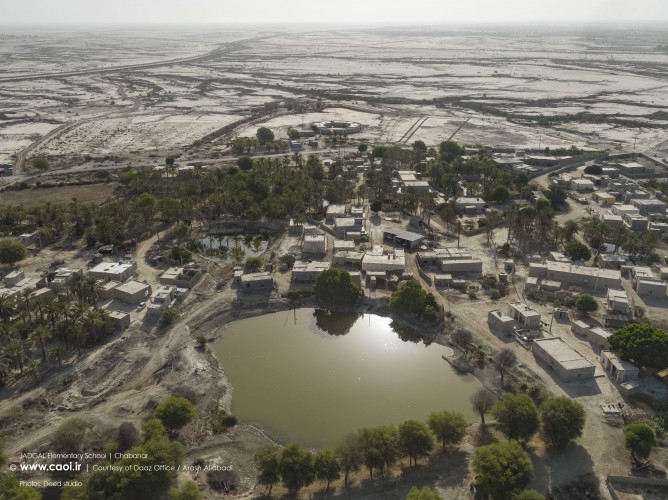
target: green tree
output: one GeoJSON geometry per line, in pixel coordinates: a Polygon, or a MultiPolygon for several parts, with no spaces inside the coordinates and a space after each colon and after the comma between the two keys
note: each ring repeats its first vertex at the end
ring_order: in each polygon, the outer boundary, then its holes
{"type": "Polygon", "coordinates": [[[291,495],[296,495],[301,488],[312,484],[315,479],[314,463],[314,459],[313,455],[310,451],[304,450],[296,443],[290,443],[282,450],[279,463],[279,473],[283,484],[288,490],[291,495]]]}
{"type": "Polygon", "coordinates": [[[506,186],[502,185],[496,185],[491,193],[491,199],[495,201],[501,202],[505,202],[509,198],[510,194],[509,190],[506,186]]]}
{"type": "Polygon", "coordinates": [[[83,447],[83,441],[89,427],[89,424],[84,420],[78,417],[73,417],[60,424],[53,436],[52,442],[52,446],[55,451],[65,453],[77,453],[81,451],[83,447]]]}
{"type": "Polygon", "coordinates": [[[316,279],[314,292],[317,300],[329,306],[333,306],[346,307],[354,305],[359,299],[362,293],[360,286],[353,281],[349,272],[345,270],[328,269],[319,274],[316,279]]]}
{"type": "Polygon", "coordinates": [[[315,475],[318,480],[326,482],[326,490],[329,491],[331,481],[339,480],[341,471],[340,466],[334,454],[329,450],[322,450],[317,453],[314,460],[314,467],[315,475]]]}
{"type": "Polygon", "coordinates": [[[160,317],[162,321],[165,325],[169,325],[173,323],[179,316],[179,310],[173,307],[168,307],[163,310],[160,317]]]}
{"type": "Polygon", "coordinates": [[[287,134],[289,139],[294,141],[300,139],[301,135],[299,130],[293,128],[289,128],[287,134]]]}
{"type": "Polygon", "coordinates": [[[386,425],[373,428],[364,428],[359,431],[359,435],[363,459],[364,464],[369,472],[371,480],[373,478],[373,470],[379,470],[382,476],[386,469],[394,465],[399,457],[399,435],[395,426],[391,425],[386,425]]]}
{"type": "Polygon", "coordinates": [[[593,164],[586,167],[585,167],[584,171],[586,174],[595,175],[601,175],[602,173],[602,166],[601,166],[597,164],[593,164]]]}
{"type": "Polygon", "coordinates": [[[275,137],[274,133],[270,129],[266,127],[260,127],[257,131],[256,135],[259,145],[265,145],[266,143],[274,141],[275,137]]]}
{"type": "Polygon", "coordinates": [[[49,167],[49,161],[43,156],[38,156],[32,159],[32,165],[35,169],[43,171],[47,170],[49,167]]]}
{"type": "Polygon", "coordinates": [[[440,143],[439,148],[440,156],[444,161],[449,162],[458,157],[462,155],[462,149],[459,144],[454,141],[444,141],[440,143]]]}
{"type": "Polygon", "coordinates": [[[544,386],[538,383],[533,383],[528,386],[526,391],[529,396],[539,408],[543,401],[549,397],[549,393],[544,386]]]}
{"type": "Polygon", "coordinates": [[[477,477],[477,488],[490,495],[496,500],[509,499],[513,493],[518,493],[529,484],[532,476],[533,466],[529,456],[516,441],[511,441],[483,446],[476,450],[471,461],[471,465],[477,477]]]}
{"type": "Polygon", "coordinates": [[[657,443],[655,431],[649,425],[642,423],[628,424],[624,427],[625,445],[631,453],[632,460],[639,462],[646,460],[649,456],[653,448],[657,443]]]}
{"type": "Polygon", "coordinates": [[[639,366],[659,370],[665,369],[668,365],[668,334],[664,331],[652,325],[645,323],[637,323],[635,324],[629,324],[613,333],[609,340],[611,349],[616,351],[619,356],[623,359],[631,361],[639,366]]]}
{"type": "Polygon", "coordinates": [[[517,363],[517,358],[515,352],[508,348],[503,348],[495,354],[493,359],[495,364],[496,368],[500,375],[502,389],[504,386],[504,379],[505,373],[515,367],[517,363]]]}
{"type": "Polygon", "coordinates": [[[428,417],[427,424],[436,437],[441,442],[444,453],[447,445],[458,445],[466,435],[467,422],[462,414],[456,412],[446,411],[432,412],[428,417]]]}
{"type": "Polygon", "coordinates": [[[534,490],[522,490],[512,496],[512,500],[545,500],[545,496],[534,490]]]}
{"type": "Polygon", "coordinates": [[[473,408],[480,416],[482,425],[485,425],[485,415],[492,410],[497,400],[496,396],[490,391],[484,388],[479,388],[471,397],[471,403],[473,408]]]}
{"type": "Polygon", "coordinates": [[[418,489],[415,485],[409,491],[406,500],[443,500],[443,497],[429,487],[425,485],[422,489],[418,489]]]}
{"type": "Polygon", "coordinates": [[[374,199],[370,204],[370,209],[375,213],[381,211],[383,206],[383,202],[378,199],[374,199]]]}
{"type": "Polygon", "coordinates": [[[28,253],[24,245],[16,240],[10,239],[0,239],[0,264],[14,264],[26,258],[28,253]]]}
{"type": "Polygon", "coordinates": [[[294,256],[293,255],[288,253],[289,254],[283,254],[279,259],[280,262],[288,268],[292,268],[296,260],[294,256]]]}
{"type": "Polygon", "coordinates": [[[585,314],[596,311],[598,308],[598,303],[594,297],[589,294],[583,293],[577,298],[575,306],[581,312],[585,314]]]}
{"type": "Polygon", "coordinates": [[[348,434],[343,441],[338,444],[335,450],[335,455],[339,463],[344,474],[344,484],[347,488],[349,475],[352,472],[357,472],[362,464],[362,447],[358,433],[348,434]]]}
{"type": "Polygon", "coordinates": [[[364,143],[360,143],[358,146],[358,152],[360,153],[364,153],[367,151],[368,147],[368,145],[364,143]]]}
{"type": "Polygon", "coordinates": [[[279,457],[275,447],[271,446],[267,446],[258,451],[254,456],[254,462],[258,470],[258,474],[257,478],[259,483],[260,484],[268,488],[268,493],[270,496],[274,484],[278,482],[280,478],[279,467],[279,457]]]}
{"type": "Polygon", "coordinates": [[[563,446],[582,435],[585,422],[585,412],[583,406],[578,402],[567,397],[557,397],[545,400],[542,404],[540,408],[542,427],[542,435],[545,442],[549,445],[555,447],[563,446]]]}
{"type": "Polygon", "coordinates": [[[437,321],[441,316],[441,312],[439,307],[433,294],[424,290],[416,280],[410,280],[402,282],[398,287],[397,290],[393,292],[390,301],[390,307],[393,313],[400,315],[431,322],[437,321]]]}
{"type": "Polygon", "coordinates": [[[256,272],[264,269],[265,265],[264,260],[260,257],[248,257],[245,262],[245,269],[252,272],[256,272]]]}
{"type": "Polygon", "coordinates": [[[158,405],[155,411],[155,415],[163,424],[168,430],[176,430],[181,428],[194,419],[195,415],[195,409],[192,403],[186,398],[171,396],[166,399],[158,405]]]}
{"type": "Polygon", "coordinates": [[[196,483],[192,480],[188,480],[183,482],[177,487],[170,489],[169,494],[169,500],[204,500],[204,495],[200,491],[196,483]]]}
{"type": "Polygon", "coordinates": [[[416,467],[418,458],[428,456],[434,447],[433,437],[428,426],[421,422],[414,420],[408,420],[403,422],[399,426],[399,444],[403,453],[409,457],[409,467],[412,463],[416,467]]]}
{"type": "Polygon", "coordinates": [[[530,397],[525,394],[515,394],[507,393],[493,406],[492,413],[497,422],[497,426],[509,439],[527,441],[539,430],[539,414],[538,410],[530,397]]]}
{"type": "Polygon", "coordinates": [[[252,158],[247,156],[243,156],[237,159],[237,166],[243,171],[247,171],[252,169],[254,163],[252,158]]]}
{"type": "Polygon", "coordinates": [[[420,154],[424,154],[426,153],[428,148],[424,142],[420,140],[416,140],[418,141],[413,142],[412,147],[413,150],[420,154]]]}
{"type": "Polygon", "coordinates": [[[165,164],[170,167],[174,165],[175,161],[176,160],[172,157],[167,157],[165,161],[165,164]]]}
{"type": "Polygon", "coordinates": [[[586,244],[576,241],[572,241],[565,244],[564,247],[564,255],[568,257],[574,261],[580,260],[587,261],[592,257],[590,248],[586,244]]]}
{"type": "Polygon", "coordinates": [[[188,262],[191,258],[191,252],[186,248],[182,246],[175,246],[171,248],[171,256],[175,261],[182,262],[188,262]]]}

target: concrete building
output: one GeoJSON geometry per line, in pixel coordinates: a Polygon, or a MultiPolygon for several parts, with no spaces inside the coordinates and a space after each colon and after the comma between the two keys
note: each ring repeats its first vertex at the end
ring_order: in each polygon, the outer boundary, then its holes
{"type": "Polygon", "coordinates": [[[488,324],[491,331],[502,333],[510,333],[514,332],[515,323],[514,319],[510,316],[499,310],[494,310],[488,312],[488,324]]]}
{"type": "Polygon", "coordinates": [[[623,216],[627,214],[639,214],[639,209],[633,205],[617,203],[610,206],[610,210],[612,214],[623,216]]]}
{"type": "Polygon", "coordinates": [[[536,311],[526,304],[519,302],[509,303],[509,315],[516,321],[526,328],[533,329],[540,329],[541,318],[540,313],[536,311]]]}
{"type": "Polygon", "coordinates": [[[486,203],[482,198],[476,197],[461,197],[456,199],[456,206],[458,210],[466,214],[473,215],[483,213],[486,203]]]}
{"type": "Polygon", "coordinates": [[[608,213],[609,214],[603,213],[601,216],[601,221],[611,228],[622,226],[624,224],[622,216],[608,213]]]}
{"type": "Polygon", "coordinates": [[[551,251],[549,254],[549,258],[551,261],[558,262],[563,262],[567,263],[571,262],[571,259],[570,259],[563,254],[563,253],[555,251],[551,251]]]}
{"type": "Polygon", "coordinates": [[[54,291],[50,288],[40,288],[33,291],[31,296],[34,302],[39,301],[49,302],[55,299],[55,295],[54,291]]]}
{"type": "Polygon", "coordinates": [[[598,327],[588,329],[587,335],[587,339],[593,344],[603,349],[609,349],[609,337],[614,333],[599,327],[598,327]]]}
{"type": "Polygon", "coordinates": [[[390,242],[395,245],[406,247],[410,252],[416,249],[427,239],[425,235],[408,231],[401,229],[388,229],[383,232],[383,241],[390,242]]]}
{"type": "Polygon", "coordinates": [[[305,262],[299,261],[294,264],[292,272],[292,282],[297,283],[307,283],[314,282],[319,274],[325,270],[329,269],[330,265],[328,262],[321,262],[317,261],[311,262],[305,262]]]}
{"type": "Polygon", "coordinates": [[[25,279],[25,275],[24,271],[18,269],[12,271],[6,275],[5,275],[4,279],[4,283],[6,287],[13,287],[25,279]]]}
{"type": "Polygon", "coordinates": [[[137,281],[131,279],[117,286],[114,290],[115,299],[116,298],[128,304],[136,304],[147,301],[151,294],[152,290],[149,284],[137,281]]]}
{"type": "Polygon", "coordinates": [[[132,262],[103,262],[90,269],[89,274],[97,279],[105,281],[115,281],[122,282],[131,277],[137,268],[136,263],[132,262]]]}
{"type": "Polygon", "coordinates": [[[649,193],[643,190],[632,187],[624,193],[622,198],[625,203],[629,204],[633,204],[632,202],[636,200],[648,200],[650,197],[649,193]]]}
{"type": "Polygon", "coordinates": [[[588,179],[579,178],[581,179],[575,179],[571,180],[570,184],[572,189],[580,193],[590,191],[594,191],[595,187],[595,183],[588,179]]]}
{"type": "Polygon", "coordinates": [[[616,201],[616,197],[613,195],[605,191],[594,191],[591,196],[592,201],[599,204],[601,206],[608,206],[613,205],[616,201]]]}
{"type": "Polygon", "coordinates": [[[56,271],[48,273],[47,278],[48,283],[49,281],[49,287],[53,289],[57,292],[64,290],[66,285],[70,282],[74,275],[83,276],[83,269],[79,268],[77,269],[73,269],[66,267],[59,267],[56,271]]]}
{"type": "Polygon", "coordinates": [[[573,264],[547,261],[545,264],[535,263],[531,263],[529,267],[529,276],[543,278],[561,282],[562,284],[573,285],[592,288],[596,291],[611,288],[621,289],[621,275],[620,271],[583,266],[578,266],[573,264]]]}
{"type": "Polygon", "coordinates": [[[302,223],[295,222],[294,219],[290,219],[288,229],[288,235],[291,236],[299,237],[303,235],[304,233],[304,224],[302,223]]]}
{"type": "Polygon", "coordinates": [[[248,292],[258,290],[272,290],[274,286],[274,281],[270,272],[259,272],[255,273],[243,274],[239,277],[240,290],[248,292]]]}
{"type": "Polygon", "coordinates": [[[336,251],[332,256],[331,262],[333,267],[339,267],[361,269],[362,263],[365,253],[357,251],[344,251],[336,251]]]}
{"type": "Polygon", "coordinates": [[[479,259],[462,259],[458,260],[445,260],[441,261],[440,268],[444,273],[455,274],[469,274],[478,276],[482,274],[483,270],[483,262],[479,259]]]}
{"type": "Polygon", "coordinates": [[[627,256],[619,254],[607,253],[600,253],[595,256],[595,261],[601,268],[608,269],[615,269],[619,270],[628,260],[627,256]]]}
{"type": "Polygon", "coordinates": [[[129,313],[124,312],[115,310],[107,310],[111,324],[117,330],[123,330],[130,326],[131,322],[131,318],[129,313]]]}
{"type": "Polygon", "coordinates": [[[393,253],[384,255],[382,251],[382,247],[379,249],[374,246],[374,250],[365,254],[362,260],[362,270],[366,272],[401,273],[405,270],[405,254],[403,250],[399,249],[395,249],[393,253]]]}
{"type": "Polygon", "coordinates": [[[590,328],[588,324],[583,321],[579,320],[573,320],[571,323],[571,331],[576,334],[582,336],[586,338],[590,328]]]}
{"type": "Polygon", "coordinates": [[[637,214],[626,214],[622,217],[624,222],[628,228],[635,232],[639,232],[648,230],[649,226],[649,219],[645,216],[637,214]]]}
{"type": "Polygon", "coordinates": [[[355,242],[351,241],[336,239],[333,244],[333,250],[335,253],[339,251],[355,251],[355,242]]]}
{"type": "Polygon", "coordinates": [[[631,313],[629,302],[626,291],[622,289],[620,290],[608,289],[607,296],[607,306],[609,311],[612,312],[622,314],[627,314],[627,315],[631,313]]]}
{"type": "Polygon", "coordinates": [[[116,297],[114,291],[116,287],[120,285],[120,282],[114,281],[107,281],[101,285],[101,298],[107,299],[116,297]]]}
{"type": "Polygon", "coordinates": [[[615,167],[629,175],[635,175],[642,174],[646,172],[646,168],[643,164],[636,162],[628,162],[624,163],[614,163],[615,167]]]}
{"type": "Polygon", "coordinates": [[[638,367],[627,361],[620,359],[613,351],[605,350],[601,352],[600,361],[605,370],[616,383],[620,384],[629,381],[637,380],[640,371],[638,367]]]}
{"type": "Polygon", "coordinates": [[[418,264],[424,269],[435,268],[441,269],[442,263],[443,261],[454,260],[469,260],[473,258],[469,250],[465,248],[449,248],[438,248],[431,250],[423,251],[419,251],[417,255],[418,264]]]}
{"type": "Polygon", "coordinates": [[[202,275],[202,269],[195,267],[171,267],[162,274],[159,279],[160,283],[164,285],[173,285],[182,288],[192,288],[202,275]]]}
{"type": "Polygon", "coordinates": [[[346,209],[345,205],[335,204],[329,204],[326,210],[326,221],[332,225],[336,219],[346,217],[346,209]]]}
{"type": "Polygon", "coordinates": [[[327,240],[325,234],[310,234],[304,236],[303,244],[302,249],[303,253],[321,254],[325,254],[327,251],[327,240]]]}
{"type": "Polygon", "coordinates": [[[635,199],[630,203],[638,209],[640,215],[659,214],[666,215],[666,203],[656,199],[635,199]]]}
{"type": "Polygon", "coordinates": [[[661,297],[666,297],[666,282],[656,277],[650,267],[642,266],[635,266],[631,268],[631,276],[634,288],[639,295],[651,295],[661,297]]]}
{"type": "Polygon", "coordinates": [[[338,237],[346,238],[347,233],[352,232],[365,232],[364,224],[364,220],[361,218],[343,217],[341,218],[336,218],[334,222],[335,231],[338,237]]]}
{"type": "Polygon", "coordinates": [[[556,373],[558,377],[564,381],[587,380],[594,380],[595,366],[580,354],[569,344],[559,337],[551,337],[553,338],[537,339],[533,342],[532,351],[535,357],[547,365],[556,373]]]}

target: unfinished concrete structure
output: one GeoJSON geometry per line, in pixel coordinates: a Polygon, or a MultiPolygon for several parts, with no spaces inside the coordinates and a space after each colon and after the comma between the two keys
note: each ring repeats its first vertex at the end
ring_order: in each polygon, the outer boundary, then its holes
{"type": "Polygon", "coordinates": [[[502,333],[510,333],[514,332],[515,324],[515,320],[510,316],[499,310],[494,310],[488,312],[488,324],[491,331],[502,333]]]}
{"type": "Polygon", "coordinates": [[[72,280],[75,275],[79,276],[83,276],[83,268],[72,269],[67,267],[59,267],[56,271],[48,273],[47,278],[49,285],[54,291],[59,292],[65,290],[66,285],[72,280]]]}
{"type": "Polygon", "coordinates": [[[158,290],[154,292],[150,299],[147,309],[147,314],[151,316],[159,316],[164,310],[168,308],[176,296],[177,288],[173,285],[162,285],[158,290]]]}
{"type": "Polygon", "coordinates": [[[616,383],[621,384],[630,381],[637,380],[640,371],[638,367],[627,361],[620,359],[615,352],[607,350],[601,351],[600,362],[605,370],[616,383]]]}
{"type": "Polygon", "coordinates": [[[532,329],[536,329],[540,328],[540,324],[541,318],[540,313],[536,311],[525,303],[519,302],[514,302],[509,304],[509,315],[516,321],[526,328],[532,329]]]}
{"type": "Polygon", "coordinates": [[[534,356],[550,367],[562,381],[589,380],[593,380],[595,371],[595,365],[590,362],[576,351],[574,348],[560,337],[553,337],[542,339],[536,339],[533,343],[532,351],[534,356]]]}
{"type": "Polygon", "coordinates": [[[596,291],[611,288],[621,289],[621,276],[620,271],[583,266],[568,263],[552,262],[549,261],[544,264],[538,263],[531,263],[529,267],[529,276],[541,278],[545,278],[566,284],[592,288],[596,291]]]}
{"type": "Polygon", "coordinates": [[[136,263],[132,262],[121,262],[103,262],[90,269],[89,274],[97,279],[105,281],[115,281],[122,282],[131,277],[137,269],[136,263]]]}
{"type": "Polygon", "coordinates": [[[333,267],[343,267],[348,268],[359,269],[362,267],[362,263],[365,253],[357,251],[336,251],[332,256],[331,262],[333,267]]]}
{"type": "Polygon", "coordinates": [[[202,275],[202,270],[197,267],[192,267],[172,267],[165,271],[159,278],[160,283],[164,285],[173,285],[182,288],[192,288],[202,275]]]}

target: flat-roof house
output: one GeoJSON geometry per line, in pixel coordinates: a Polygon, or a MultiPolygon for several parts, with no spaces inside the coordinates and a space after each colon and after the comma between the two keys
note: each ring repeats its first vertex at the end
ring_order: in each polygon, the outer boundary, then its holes
{"type": "Polygon", "coordinates": [[[621,314],[630,314],[631,311],[626,291],[622,289],[620,290],[608,289],[607,294],[607,305],[609,311],[621,314]]]}
{"type": "Polygon", "coordinates": [[[164,285],[173,285],[182,288],[191,288],[195,285],[197,281],[202,275],[202,271],[200,268],[192,267],[171,267],[162,274],[159,279],[160,283],[164,285]]]}
{"type": "Polygon", "coordinates": [[[608,214],[604,213],[600,216],[603,223],[612,228],[618,227],[623,225],[623,220],[622,216],[613,214],[608,214]]]}
{"type": "Polygon", "coordinates": [[[351,251],[355,250],[355,242],[353,241],[349,241],[345,240],[335,239],[333,245],[333,250],[334,252],[341,251],[351,251]]]}
{"type": "Polygon", "coordinates": [[[601,268],[608,269],[616,269],[618,270],[628,261],[628,257],[624,255],[611,253],[600,253],[595,256],[595,261],[601,268]]]}
{"type": "Polygon", "coordinates": [[[339,204],[329,204],[326,210],[326,221],[329,223],[334,223],[335,219],[340,218],[346,217],[346,209],[345,205],[339,204]]]}
{"type": "Polygon", "coordinates": [[[608,206],[613,205],[616,201],[616,197],[613,195],[605,191],[594,191],[591,196],[592,201],[596,202],[601,206],[608,206]]]}
{"type": "Polygon", "coordinates": [[[627,214],[639,214],[639,209],[633,205],[617,203],[610,206],[610,210],[613,214],[623,216],[627,214]]]}
{"type": "Polygon", "coordinates": [[[602,290],[608,288],[621,288],[621,274],[619,270],[602,269],[593,267],[579,266],[574,264],[548,261],[544,264],[534,263],[529,264],[529,271],[528,275],[534,277],[546,278],[566,284],[593,288],[596,290],[602,290]]]}
{"type": "Polygon", "coordinates": [[[514,330],[514,326],[515,322],[512,317],[499,310],[494,310],[488,312],[488,324],[491,331],[502,333],[512,333],[514,330]]]}
{"type": "Polygon", "coordinates": [[[331,262],[334,267],[356,268],[357,269],[361,268],[363,259],[365,254],[364,252],[354,251],[355,250],[348,251],[347,250],[334,252],[332,256],[331,262]]]}
{"type": "Polygon", "coordinates": [[[482,198],[478,197],[461,197],[456,199],[456,206],[458,210],[462,211],[467,214],[478,214],[483,212],[486,205],[486,203],[482,198]]]}
{"type": "Polygon", "coordinates": [[[345,238],[347,232],[360,232],[364,231],[363,218],[341,217],[334,220],[335,231],[337,236],[345,238]]]}
{"type": "Polygon", "coordinates": [[[10,272],[4,277],[4,282],[6,287],[12,287],[17,285],[17,284],[25,279],[25,275],[24,271],[18,269],[10,272]]]}
{"type": "Polygon", "coordinates": [[[570,183],[572,189],[578,192],[594,191],[595,187],[595,183],[589,179],[585,179],[579,178],[581,179],[572,179],[570,183]]]}
{"type": "Polygon", "coordinates": [[[594,328],[590,328],[587,333],[587,339],[593,344],[603,349],[609,349],[609,337],[614,333],[599,327],[594,328]]]}
{"type": "Polygon", "coordinates": [[[626,226],[634,232],[638,232],[647,230],[649,226],[649,221],[648,217],[638,214],[623,214],[623,220],[626,226]]]}
{"type": "Polygon", "coordinates": [[[483,262],[479,259],[459,259],[455,260],[441,260],[440,268],[444,273],[453,274],[464,274],[481,275],[483,270],[483,262]]]}
{"type": "Polygon", "coordinates": [[[327,240],[325,234],[309,234],[304,236],[302,251],[305,253],[320,254],[325,254],[327,251],[327,240]]]}
{"type": "Polygon", "coordinates": [[[137,268],[136,263],[132,262],[102,262],[89,270],[89,275],[94,277],[100,280],[109,281],[109,280],[122,282],[131,277],[137,268]]]}
{"type": "Polygon", "coordinates": [[[631,202],[633,206],[638,208],[640,215],[660,214],[666,215],[666,203],[656,199],[635,199],[631,202]]]}
{"type": "Polygon", "coordinates": [[[150,297],[152,290],[151,286],[149,284],[137,281],[131,279],[117,286],[114,290],[115,297],[120,300],[129,304],[137,304],[146,301],[150,297]]]}
{"type": "Polygon", "coordinates": [[[274,282],[272,274],[269,272],[258,272],[256,273],[242,274],[239,280],[240,286],[240,290],[248,292],[248,291],[261,290],[272,290],[274,286],[274,282]]]}
{"type": "Polygon", "coordinates": [[[376,250],[365,254],[362,260],[362,270],[366,272],[380,272],[384,273],[399,272],[403,273],[405,266],[405,254],[403,250],[399,249],[395,249],[393,253],[385,254],[376,250]]]}
{"type": "Polygon", "coordinates": [[[616,163],[615,166],[627,174],[632,175],[636,175],[645,173],[646,169],[645,165],[637,162],[629,162],[625,163],[616,163]]]}
{"type": "Polygon", "coordinates": [[[115,310],[107,310],[108,315],[111,323],[114,328],[118,330],[123,330],[130,326],[131,321],[131,317],[129,313],[115,310]]]}
{"type": "Polygon", "coordinates": [[[571,320],[571,331],[576,334],[582,336],[586,337],[588,333],[590,328],[588,324],[581,320],[571,320]]]}
{"type": "Polygon", "coordinates": [[[147,315],[156,316],[162,313],[167,308],[168,308],[176,296],[177,288],[173,285],[162,285],[159,289],[154,292],[150,299],[147,309],[147,315]]]}
{"type": "Polygon", "coordinates": [[[48,274],[49,286],[57,292],[63,289],[72,279],[74,275],[83,276],[83,269],[79,268],[77,269],[73,269],[66,267],[60,267],[54,272],[48,274]]]}
{"type": "Polygon", "coordinates": [[[617,356],[615,352],[607,350],[601,351],[600,360],[601,364],[615,382],[619,384],[638,379],[640,369],[628,361],[623,360],[617,356]]]}
{"type": "Polygon", "coordinates": [[[646,200],[650,198],[649,193],[641,189],[636,189],[634,186],[626,191],[623,195],[623,199],[624,203],[634,204],[632,202],[636,200],[646,200]]]}
{"type": "Polygon", "coordinates": [[[509,315],[516,321],[526,328],[535,329],[540,328],[541,314],[526,304],[519,302],[509,303],[509,315]]]}
{"type": "Polygon", "coordinates": [[[292,282],[299,282],[303,283],[314,282],[319,274],[325,270],[329,269],[330,265],[328,262],[321,262],[317,261],[311,262],[305,262],[299,261],[294,264],[292,271],[292,282]]]}
{"type": "Polygon", "coordinates": [[[532,350],[534,356],[546,364],[556,373],[558,377],[564,381],[585,380],[594,380],[595,365],[581,355],[569,344],[560,337],[552,337],[550,338],[538,339],[534,340],[532,350]]]}

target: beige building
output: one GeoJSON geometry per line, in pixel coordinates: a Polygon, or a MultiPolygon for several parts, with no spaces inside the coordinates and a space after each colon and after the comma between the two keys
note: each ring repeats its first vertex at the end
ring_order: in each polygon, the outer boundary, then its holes
{"type": "Polygon", "coordinates": [[[551,368],[556,373],[558,377],[564,381],[587,380],[594,380],[595,366],[580,354],[569,344],[559,337],[550,337],[552,338],[536,339],[533,343],[532,351],[534,356],[551,368]]]}
{"type": "Polygon", "coordinates": [[[313,261],[315,262],[296,262],[293,267],[292,272],[292,283],[307,283],[314,282],[320,273],[330,268],[330,264],[326,262],[313,261]]]}
{"type": "Polygon", "coordinates": [[[526,304],[519,302],[509,303],[509,315],[516,321],[526,328],[533,329],[540,329],[541,318],[540,313],[536,311],[526,304]]]}
{"type": "Polygon", "coordinates": [[[154,292],[150,299],[147,309],[147,314],[154,316],[160,315],[166,308],[168,308],[176,296],[176,286],[170,285],[162,285],[159,289],[154,292]]]}
{"type": "Polygon", "coordinates": [[[499,310],[493,310],[488,313],[488,324],[491,331],[502,333],[510,333],[514,332],[515,323],[514,319],[510,316],[499,310]]]}
{"type": "Polygon", "coordinates": [[[602,269],[594,267],[580,266],[573,264],[547,261],[545,264],[535,263],[531,263],[529,267],[529,276],[548,279],[561,282],[562,284],[573,285],[592,288],[595,290],[604,290],[608,288],[613,288],[617,289],[621,288],[621,274],[619,270],[602,269]]]}
{"type": "Polygon", "coordinates": [[[159,279],[160,283],[164,285],[173,285],[182,288],[192,288],[200,278],[202,275],[202,269],[195,267],[171,267],[162,274],[159,279]]]}
{"type": "Polygon", "coordinates": [[[114,294],[117,299],[129,304],[136,304],[147,301],[151,294],[152,289],[149,284],[133,280],[128,280],[128,281],[117,286],[114,290],[114,294]]]}
{"type": "Polygon", "coordinates": [[[600,361],[606,371],[615,382],[619,384],[637,379],[639,375],[639,368],[627,361],[620,359],[614,352],[605,350],[601,352],[600,361]]]}
{"type": "Polygon", "coordinates": [[[327,251],[327,240],[325,234],[308,234],[304,236],[303,245],[302,249],[303,253],[320,254],[325,254],[327,251]]]}

